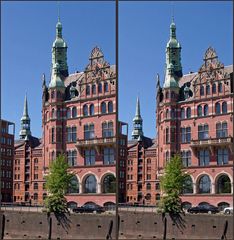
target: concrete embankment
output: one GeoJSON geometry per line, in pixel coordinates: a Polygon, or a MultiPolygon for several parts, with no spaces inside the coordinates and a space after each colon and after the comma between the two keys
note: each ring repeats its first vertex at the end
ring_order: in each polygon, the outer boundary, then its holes
{"type": "MultiPolygon", "coordinates": [[[[112,214],[72,214],[68,216],[60,218],[56,218],[52,213],[49,217],[46,213],[32,212],[21,212],[5,211],[1,213],[0,223],[1,225],[1,235],[2,239],[115,239],[115,223],[116,217],[112,214]]],[[[119,239],[218,239],[233,239],[233,216],[202,214],[204,215],[185,215],[173,222],[169,216],[162,218],[162,215],[148,212],[135,212],[119,211],[119,239]]]]}

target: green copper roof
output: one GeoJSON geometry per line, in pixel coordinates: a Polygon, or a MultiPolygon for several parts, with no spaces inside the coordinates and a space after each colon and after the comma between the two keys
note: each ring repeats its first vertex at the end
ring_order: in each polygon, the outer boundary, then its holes
{"type": "Polygon", "coordinates": [[[140,137],[138,136],[143,136],[143,125],[142,127],[143,120],[141,116],[140,109],[140,102],[138,97],[137,96],[136,110],[135,117],[133,119],[133,126],[132,137],[133,139],[137,139],[140,137]]]}
{"type": "Polygon", "coordinates": [[[20,134],[19,134],[21,139],[25,139],[26,136],[31,135],[30,126],[30,119],[28,113],[28,109],[27,96],[25,96],[24,104],[23,115],[21,119],[21,127],[20,134]]]}
{"type": "Polygon", "coordinates": [[[49,88],[65,88],[64,82],[61,79],[59,75],[59,65],[60,64],[56,63],[52,70],[51,81],[50,80],[49,88]]]}
{"type": "Polygon", "coordinates": [[[166,71],[165,81],[164,82],[164,86],[162,87],[167,88],[175,88],[179,87],[178,83],[175,78],[174,75],[174,68],[173,64],[170,63],[166,71]]]}
{"type": "Polygon", "coordinates": [[[135,116],[133,120],[134,121],[139,120],[143,121],[142,120],[140,112],[140,106],[139,97],[137,97],[136,109],[135,116]]]}
{"type": "Polygon", "coordinates": [[[22,116],[21,120],[24,120],[27,119],[25,120],[29,119],[30,120],[28,113],[28,106],[27,99],[27,95],[25,95],[24,106],[23,112],[23,116],[22,116]]]}

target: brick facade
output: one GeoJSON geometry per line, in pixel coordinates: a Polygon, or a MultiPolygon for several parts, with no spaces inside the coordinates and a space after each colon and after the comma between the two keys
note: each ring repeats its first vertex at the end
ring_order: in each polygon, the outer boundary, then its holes
{"type": "Polygon", "coordinates": [[[1,198],[1,202],[12,202],[13,200],[13,170],[14,150],[14,127],[15,129],[14,123],[4,120],[0,120],[1,127],[0,130],[0,136],[1,144],[0,142],[1,150],[1,198]]]}

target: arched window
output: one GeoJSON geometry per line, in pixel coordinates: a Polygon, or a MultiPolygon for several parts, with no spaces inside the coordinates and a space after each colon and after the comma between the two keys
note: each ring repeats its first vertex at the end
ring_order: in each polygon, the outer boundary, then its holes
{"type": "Polygon", "coordinates": [[[159,201],[160,199],[160,194],[156,194],[156,201],[159,201]]]}
{"type": "Polygon", "coordinates": [[[168,163],[170,159],[170,155],[168,151],[166,153],[166,163],[168,163]]]}
{"type": "Polygon", "coordinates": [[[216,92],[216,84],[214,82],[212,85],[212,93],[215,94],[216,92]]]}
{"type": "Polygon", "coordinates": [[[96,94],[96,85],[92,85],[92,93],[93,95],[96,94]]]}
{"type": "Polygon", "coordinates": [[[90,95],[90,86],[88,84],[86,87],[86,94],[87,96],[90,95]]]}
{"type": "Polygon", "coordinates": [[[160,183],[156,183],[155,186],[155,190],[160,190],[160,183]]]}
{"type": "Polygon", "coordinates": [[[113,104],[111,100],[109,103],[108,101],[108,113],[112,113],[113,111],[113,104]]]}
{"type": "Polygon", "coordinates": [[[151,184],[149,183],[146,184],[146,189],[149,190],[151,190],[151,184]]]}
{"type": "Polygon", "coordinates": [[[175,110],[173,109],[171,109],[171,119],[174,119],[175,117],[175,110]]]}
{"type": "Polygon", "coordinates": [[[166,92],[166,99],[170,98],[169,97],[169,92],[166,92]]]}
{"type": "Polygon", "coordinates": [[[51,130],[51,143],[54,143],[55,141],[55,130],[54,126],[51,130]]]}
{"type": "Polygon", "coordinates": [[[83,107],[83,114],[84,116],[88,116],[88,106],[85,104],[83,107]]]}
{"type": "Polygon", "coordinates": [[[52,91],[51,96],[52,100],[54,97],[55,93],[56,92],[52,91]]]}
{"type": "Polygon", "coordinates": [[[210,95],[210,85],[206,85],[206,95],[210,95]]]}
{"type": "Polygon", "coordinates": [[[223,115],[225,113],[227,113],[227,104],[228,103],[224,102],[222,104],[222,111],[223,115]]]}
{"type": "Polygon", "coordinates": [[[91,175],[89,176],[85,179],[84,190],[85,193],[96,193],[97,183],[96,179],[94,175],[91,175]]]}
{"type": "Polygon", "coordinates": [[[198,183],[198,193],[210,193],[211,191],[211,183],[210,179],[208,175],[205,175],[201,177],[198,183]]]}
{"type": "Polygon", "coordinates": [[[104,84],[104,92],[108,92],[108,83],[106,81],[104,84]]]}
{"type": "Polygon", "coordinates": [[[103,102],[101,104],[101,113],[104,114],[106,113],[106,104],[107,103],[103,102]]]}
{"type": "Polygon", "coordinates": [[[166,119],[169,119],[169,109],[167,109],[166,112],[166,119]]]}
{"type": "Polygon", "coordinates": [[[57,119],[60,119],[61,115],[61,113],[60,109],[57,109],[57,119]]]}
{"type": "Polygon", "coordinates": [[[201,85],[200,88],[200,95],[203,96],[204,96],[204,86],[201,85]]]}
{"type": "Polygon", "coordinates": [[[192,204],[189,202],[183,202],[181,205],[183,209],[188,209],[192,207],[192,204]]]}
{"type": "Polygon", "coordinates": [[[204,106],[204,116],[208,116],[209,113],[209,109],[207,104],[205,105],[204,106]]]}
{"type": "Polygon", "coordinates": [[[186,116],[187,118],[191,118],[191,109],[192,108],[188,107],[186,112],[186,116]]]}
{"type": "Polygon", "coordinates": [[[56,112],[54,108],[52,110],[52,119],[55,119],[56,117],[56,112]]]}
{"type": "Polygon", "coordinates": [[[70,108],[67,108],[67,119],[70,119],[71,117],[71,112],[70,108]]]}
{"type": "Polygon", "coordinates": [[[202,116],[202,106],[200,104],[197,108],[197,114],[198,116],[202,116]]]}
{"type": "Polygon", "coordinates": [[[38,190],[38,183],[34,183],[34,190],[38,190]]]}
{"type": "Polygon", "coordinates": [[[185,119],[185,108],[181,108],[181,119],[185,119]]]}
{"type": "Polygon", "coordinates": [[[174,99],[175,98],[175,94],[173,90],[171,93],[171,99],[174,99]]]}
{"type": "Polygon", "coordinates": [[[217,181],[217,192],[218,194],[227,193],[231,193],[231,182],[228,176],[227,175],[223,175],[219,177],[217,181]]]}
{"type": "Polygon", "coordinates": [[[37,201],[38,199],[38,193],[34,193],[33,197],[34,201],[37,201]]]}
{"type": "Polygon", "coordinates": [[[105,177],[103,181],[103,193],[115,193],[116,191],[116,178],[112,175],[109,175],[105,176],[105,177]]]}
{"type": "Polygon", "coordinates": [[[90,107],[89,111],[91,112],[89,113],[91,117],[92,116],[94,115],[94,104],[91,104],[90,107]]]}
{"type": "Polygon", "coordinates": [[[102,84],[100,82],[98,85],[98,93],[102,93],[102,84]]]}
{"type": "Polygon", "coordinates": [[[193,184],[191,176],[187,176],[184,181],[183,186],[183,188],[182,193],[185,194],[192,194],[193,192],[193,184]]]}
{"type": "Polygon", "coordinates": [[[69,193],[79,193],[79,182],[76,176],[73,176],[69,185],[68,192],[69,193]]]}
{"type": "Polygon", "coordinates": [[[225,208],[230,207],[230,204],[229,204],[225,202],[219,202],[221,203],[217,203],[219,204],[217,205],[220,211],[223,211],[224,209],[225,208]]]}
{"type": "Polygon", "coordinates": [[[218,92],[221,93],[222,93],[222,85],[221,81],[218,85],[218,92]]]}
{"type": "Polygon", "coordinates": [[[47,196],[47,193],[43,193],[43,200],[45,200],[47,196]]]}
{"type": "Polygon", "coordinates": [[[147,193],[145,197],[146,200],[150,200],[151,198],[151,194],[149,193],[147,193]]]}
{"type": "Polygon", "coordinates": [[[78,117],[77,116],[77,111],[76,107],[73,107],[72,110],[72,118],[78,117]]]}
{"type": "Polygon", "coordinates": [[[216,114],[220,114],[221,113],[220,104],[218,101],[215,105],[215,112],[216,114]]]}

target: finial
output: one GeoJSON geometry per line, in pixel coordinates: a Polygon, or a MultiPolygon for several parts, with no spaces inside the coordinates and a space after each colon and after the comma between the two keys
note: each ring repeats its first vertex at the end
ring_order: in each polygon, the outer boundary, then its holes
{"type": "Polygon", "coordinates": [[[156,86],[158,87],[160,83],[159,73],[157,73],[156,78],[156,86]]]}
{"type": "Polygon", "coordinates": [[[172,1],[171,3],[172,7],[171,5],[172,9],[171,8],[172,11],[172,21],[174,24],[174,1],[172,1]]]}
{"type": "Polygon", "coordinates": [[[60,22],[60,4],[59,3],[61,2],[57,1],[58,9],[58,22],[60,22]]]}

